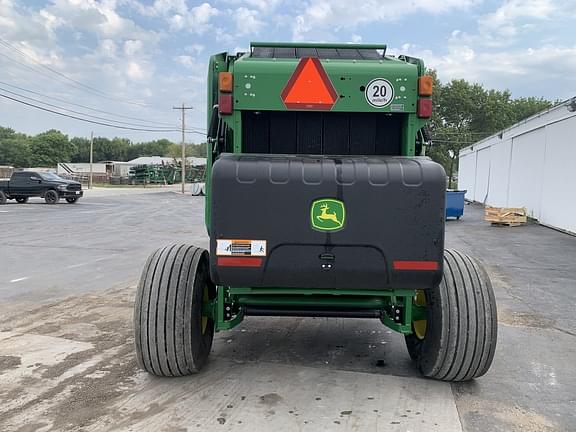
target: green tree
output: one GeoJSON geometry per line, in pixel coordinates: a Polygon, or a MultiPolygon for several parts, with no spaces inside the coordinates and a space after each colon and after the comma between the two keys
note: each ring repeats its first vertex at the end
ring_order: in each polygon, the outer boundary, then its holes
{"type": "Polygon", "coordinates": [[[205,142],[198,144],[192,144],[188,147],[190,147],[191,156],[198,157],[206,157],[206,153],[207,149],[206,148],[207,144],[208,143],[205,142]]]}
{"type": "Polygon", "coordinates": [[[512,101],[512,106],[514,118],[514,122],[518,122],[527,118],[535,114],[551,107],[556,103],[561,102],[559,101],[552,102],[542,98],[528,97],[522,97],[524,98],[519,98],[512,101]]]}
{"type": "Polygon", "coordinates": [[[0,165],[6,165],[18,167],[27,167],[31,165],[31,152],[29,143],[29,139],[26,135],[13,133],[11,136],[0,138],[0,165]]]}
{"type": "Polygon", "coordinates": [[[531,98],[512,99],[509,91],[489,90],[484,89],[480,84],[470,83],[462,79],[443,84],[437,79],[435,71],[428,71],[434,77],[433,116],[430,123],[433,137],[434,146],[428,150],[428,155],[445,167],[449,180],[449,187],[452,187],[453,180],[458,169],[458,156],[461,149],[497,132],[511,126],[520,120],[551,106],[552,103],[543,99],[531,98]]]}
{"type": "Polygon", "coordinates": [[[71,158],[71,162],[89,162],[90,140],[86,138],[80,137],[74,137],[69,141],[76,147],[76,151],[71,158]]]}
{"type": "Polygon", "coordinates": [[[51,167],[55,166],[60,162],[70,162],[72,156],[76,151],[75,146],[69,141],[68,136],[55,129],[51,129],[32,138],[30,145],[30,149],[32,154],[31,163],[36,166],[51,167]]]}
{"type": "Polygon", "coordinates": [[[12,138],[13,138],[16,133],[15,132],[13,129],[9,128],[1,127],[0,125],[0,141],[5,139],[12,138]]]}
{"type": "Polygon", "coordinates": [[[146,142],[131,145],[128,151],[128,160],[131,160],[141,156],[163,156],[168,153],[170,148],[173,144],[170,140],[164,139],[157,140],[146,142]]]}
{"type": "MultiPolygon", "coordinates": [[[[206,143],[199,144],[186,144],[186,157],[206,157],[206,143]]],[[[182,149],[181,148],[181,144],[171,144],[164,156],[168,157],[177,158],[181,158],[182,149]]]]}

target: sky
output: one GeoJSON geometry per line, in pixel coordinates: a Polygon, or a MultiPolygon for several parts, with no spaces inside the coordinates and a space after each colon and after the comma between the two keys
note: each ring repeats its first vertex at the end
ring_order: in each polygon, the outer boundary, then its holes
{"type": "Polygon", "coordinates": [[[385,43],[391,55],[405,54],[422,58],[427,66],[436,69],[442,83],[461,78],[500,90],[510,89],[513,97],[531,96],[563,100],[576,96],[576,0],[363,0],[217,0],[211,1],[169,0],[0,0],[0,93],[43,108],[98,122],[151,131],[126,130],[88,123],[44,111],[0,97],[0,125],[33,135],[55,127],[70,136],[118,136],[137,142],[163,138],[179,141],[180,112],[172,108],[183,103],[193,108],[186,112],[187,124],[191,129],[186,142],[202,142],[206,123],[206,80],[208,58],[213,53],[246,51],[251,41],[303,41],[385,43]]]}

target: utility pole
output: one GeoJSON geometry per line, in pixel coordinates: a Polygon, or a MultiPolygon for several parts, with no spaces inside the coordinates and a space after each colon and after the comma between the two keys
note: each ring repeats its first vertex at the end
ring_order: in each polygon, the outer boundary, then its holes
{"type": "Polygon", "coordinates": [[[190,107],[186,107],[184,101],[181,107],[173,107],[173,109],[181,110],[181,120],[182,142],[182,149],[181,170],[182,190],[182,194],[186,193],[185,192],[186,172],[185,166],[186,164],[186,155],[185,148],[186,150],[185,137],[185,111],[194,108],[190,107]]]}
{"type": "Polygon", "coordinates": [[[93,143],[94,133],[95,132],[91,131],[90,148],[90,154],[89,158],[90,162],[89,175],[89,179],[88,188],[92,190],[93,178],[93,143]]]}

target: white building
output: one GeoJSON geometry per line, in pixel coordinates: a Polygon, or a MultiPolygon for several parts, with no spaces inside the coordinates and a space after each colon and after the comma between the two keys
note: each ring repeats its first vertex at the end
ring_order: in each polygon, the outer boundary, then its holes
{"type": "MultiPolygon", "coordinates": [[[[180,163],[181,158],[176,158],[156,156],[143,156],[132,160],[126,163],[133,165],[167,165],[175,163],[180,163]]],[[[186,157],[187,165],[198,166],[202,166],[206,165],[206,158],[194,157],[186,157]]]]}
{"type": "Polygon", "coordinates": [[[568,101],[530,117],[498,133],[461,150],[459,156],[458,187],[467,190],[466,199],[498,207],[526,207],[528,215],[538,220],[542,224],[576,233],[576,97],[568,101]]]}
{"type": "MultiPolygon", "coordinates": [[[[57,170],[57,174],[61,175],[62,174],[66,175],[67,174],[88,174],[90,171],[90,163],[58,163],[57,170]]],[[[92,163],[92,169],[93,173],[105,175],[107,172],[107,168],[106,163],[92,163]]]]}

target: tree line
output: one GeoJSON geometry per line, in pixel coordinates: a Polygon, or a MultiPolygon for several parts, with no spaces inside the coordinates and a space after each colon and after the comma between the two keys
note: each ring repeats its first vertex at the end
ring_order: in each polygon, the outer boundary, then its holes
{"type": "Polygon", "coordinates": [[[530,97],[513,98],[508,90],[503,91],[488,89],[477,83],[470,83],[462,79],[454,80],[444,85],[438,80],[435,70],[428,73],[433,76],[434,81],[433,100],[433,114],[430,124],[433,145],[427,149],[427,154],[434,160],[444,166],[449,179],[449,187],[454,186],[453,181],[458,169],[458,154],[461,149],[509,127],[518,122],[545,109],[549,108],[559,101],[553,102],[542,98],[530,97]]]}
{"type": "MultiPolygon", "coordinates": [[[[16,167],[54,167],[60,162],[89,162],[90,139],[79,137],[70,138],[58,130],[52,129],[42,133],[32,136],[17,132],[10,128],[0,126],[0,165],[8,165],[16,167]]],[[[94,162],[111,160],[116,161],[128,161],[141,156],[161,156],[177,158],[181,157],[181,145],[166,139],[162,139],[138,143],[133,143],[125,138],[115,138],[95,137],[93,143],[93,158],[94,162]]],[[[186,149],[187,156],[205,157],[206,151],[206,143],[201,144],[187,144],[186,149]]]]}
{"type": "MultiPolygon", "coordinates": [[[[444,166],[450,180],[450,187],[457,172],[458,153],[460,149],[508,127],[521,120],[552,106],[553,102],[542,98],[530,97],[513,98],[508,90],[503,91],[488,89],[477,83],[470,83],[463,79],[451,81],[444,84],[438,79],[435,70],[428,71],[434,77],[433,116],[430,123],[433,146],[427,150],[427,154],[433,159],[444,166]]],[[[16,167],[45,166],[54,166],[59,162],[89,162],[89,139],[76,137],[71,139],[60,131],[52,129],[34,136],[29,136],[4,127],[0,127],[0,165],[12,165],[16,167]]],[[[94,141],[94,161],[110,160],[127,161],[140,156],[159,156],[178,157],[181,153],[180,146],[166,139],[162,139],[140,143],[134,143],[124,138],[109,138],[97,137],[94,141]]],[[[205,156],[206,143],[198,145],[187,145],[188,156],[205,156]]]]}

